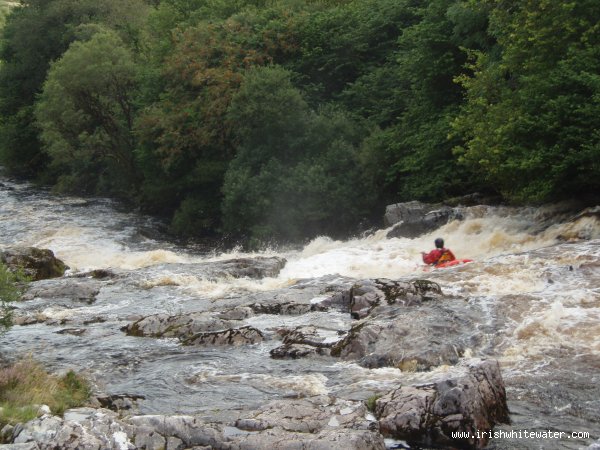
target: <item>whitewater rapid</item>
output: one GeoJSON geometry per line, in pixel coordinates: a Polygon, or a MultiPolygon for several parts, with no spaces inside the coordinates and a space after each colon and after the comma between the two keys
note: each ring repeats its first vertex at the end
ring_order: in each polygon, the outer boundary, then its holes
{"type": "MultiPolygon", "coordinates": [[[[485,344],[468,351],[469,355],[497,358],[501,363],[514,423],[504,429],[545,427],[593,433],[588,441],[524,443],[493,441],[494,448],[579,448],[597,438],[600,409],[600,226],[594,216],[548,223],[557,207],[532,208],[470,207],[463,221],[454,221],[429,234],[413,239],[388,237],[385,229],[341,242],[320,236],[301,248],[272,248],[247,254],[241,250],[200,252],[159,237],[160,224],[106,199],[89,199],[55,196],[22,183],[0,179],[0,247],[23,246],[49,248],[70,267],[67,275],[98,269],[133,271],[144,269],[145,278],[135,291],[116,286],[104,291],[94,305],[82,306],[78,313],[111,315],[118,321],[124,316],[185,310],[193,301],[220,303],[229,298],[286,288],[302,280],[324,277],[412,279],[425,278],[438,282],[445,294],[464,297],[469,305],[477,305],[486,315],[482,332],[485,344]],[[169,263],[192,264],[254,256],[282,256],[288,261],[278,276],[259,280],[232,278],[215,279],[169,270],[169,263]],[[442,237],[458,258],[474,259],[471,264],[444,270],[424,271],[419,252],[430,250],[436,237],[442,237]]],[[[3,347],[24,354],[33,352],[52,367],[85,370],[110,392],[139,391],[145,385],[146,412],[196,412],[211,409],[198,406],[194,391],[222,409],[237,407],[241,400],[247,403],[291,392],[314,395],[350,387],[357,391],[375,386],[379,388],[427,378],[427,374],[404,373],[394,368],[367,370],[354,364],[338,362],[324,367],[312,367],[310,361],[280,363],[276,371],[262,367],[270,349],[268,345],[228,353],[219,349],[183,349],[175,340],[145,340],[145,353],[140,353],[139,340],[123,336],[99,324],[86,340],[57,334],[46,325],[13,328],[1,341],[3,347]],[[95,357],[94,341],[103,342],[102,357],[95,357]],[[136,379],[128,378],[127,371],[137,369],[136,379]],[[152,357],[161,363],[152,366],[152,357]]],[[[337,312],[326,317],[314,315],[281,317],[261,316],[252,319],[252,325],[261,328],[312,324],[332,332],[350,324],[350,318],[337,312]]],[[[50,305],[44,313],[61,318],[73,314],[72,310],[50,305]]]]}

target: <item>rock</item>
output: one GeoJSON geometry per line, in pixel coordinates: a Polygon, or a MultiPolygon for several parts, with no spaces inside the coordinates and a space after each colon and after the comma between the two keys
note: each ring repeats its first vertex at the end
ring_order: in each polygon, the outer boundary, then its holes
{"type": "Polygon", "coordinates": [[[330,356],[330,346],[326,347],[320,347],[311,345],[291,343],[288,343],[271,350],[270,354],[273,359],[297,359],[309,356],[330,356]]]}
{"type": "Polygon", "coordinates": [[[497,423],[509,423],[509,419],[505,389],[497,361],[472,359],[461,362],[453,371],[439,375],[437,379],[430,383],[403,387],[390,392],[376,401],[375,413],[379,420],[381,433],[385,436],[403,440],[420,445],[451,446],[470,448],[484,448],[488,441],[487,436],[476,434],[477,430],[492,430],[497,423]],[[471,432],[473,437],[466,439],[452,439],[452,432],[471,432]]]}
{"type": "Polygon", "coordinates": [[[129,335],[143,337],[175,337],[183,341],[191,338],[199,333],[206,333],[217,332],[238,327],[241,322],[233,320],[224,320],[209,313],[200,312],[183,315],[170,316],[166,314],[158,314],[145,317],[134,322],[121,329],[129,335]]]}
{"type": "Polygon", "coordinates": [[[259,279],[267,277],[274,277],[278,275],[281,270],[285,265],[287,261],[283,258],[279,257],[256,257],[254,258],[240,258],[213,263],[208,263],[212,265],[211,271],[211,276],[220,278],[228,276],[232,276],[236,278],[241,278],[246,277],[255,279],[259,279]]]}
{"type": "Polygon", "coordinates": [[[142,400],[146,398],[140,395],[130,394],[114,394],[112,395],[100,395],[95,397],[95,399],[102,408],[110,409],[110,410],[118,412],[124,410],[129,410],[133,409],[136,405],[138,400],[142,400]]]}
{"type": "Polygon", "coordinates": [[[440,286],[436,283],[425,280],[416,280],[409,282],[396,281],[385,279],[377,279],[375,280],[364,280],[357,283],[352,287],[350,294],[350,310],[352,317],[358,319],[366,317],[374,307],[379,305],[382,301],[388,304],[400,304],[404,306],[409,306],[419,304],[425,301],[440,297],[442,293],[440,286]]]}
{"type": "Polygon", "coordinates": [[[88,408],[78,408],[66,411],[63,418],[48,415],[30,421],[15,429],[13,444],[30,444],[35,443],[40,450],[53,450],[57,448],[71,450],[124,449],[135,449],[127,436],[124,426],[120,423],[116,414],[108,410],[88,408]]]}
{"type": "Polygon", "coordinates": [[[286,303],[272,304],[268,304],[256,303],[249,305],[255,314],[292,315],[300,315],[305,314],[314,310],[318,310],[315,305],[291,302],[284,302],[286,303]]]}
{"type": "Polygon", "coordinates": [[[328,428],[347,428],[369,430],[373,428],[372,423],[365,418],[367,411],[363,402],[354,402],[341,400],[326,396],[318,396],[304,399],[292,400],[278,400],[270,402],[258,411],[251,413],[249,417],[237,419],[235,426],[243,430],[254,431],[261,431],[276,427],[282,428],[289,431],[308,433],[316,433],[328,428]]]}
{"type": "Polygon", "coordinates": [[[234,450],[257,449],[292,450],[329,450],[334,449],[357,450],[385,450],[386,446],[382,437],[376,433],[370,431],[346,429],[334,430],[325,430],[315,434],[285,431],[277,427],[260,433],[246,435],[237,439],[226,448],[234,450]]]}
{"type": "Polygon", "coordinates": [[[452,220],[463,220],[463,214],[462,208],[454,208],[447,206],[443,206],[427,204],[415,201],[395,204],[386,207],[386,212],[384,216],[384,225],[388,227],[395,225],[393,229],[388,232],[387,238],[402,237],[413,238],[434,230],[438,228],[452,220]]]}
{"type": "Polygon", "coordinates": [[[16,247],[3,250],[0,253],[0,260],[12,271],[22,270],[25,275],[29,277],[34,281],[53,278],[61,277],[68,267],[60,260],[56,258],[51,250],[47,249],[40,249],[33,247],[16,247]]]}
{"type": "Polygon", "coordinates": [[[400,203],[389,205],[386,208],[384,219],[384,225],[386,228],[401,222],[412,222],[421,218],[427,213],[436,208],[432,205],[416,201],[412,201],[410,202],[400,203]]]}
{"type": "Polygon", "coordinates": [[[47,280],[32,284],[28,287],[27,291],[23,296],[23,300],[32,300],[36,298],[47,299],[51,299],[56,302],[61,301],[72,301],[90,304],[94,303],[99,292],[102,286],[102,282],[90,279],[63,278],[59,280],[47,280]]]}
{"type": "Polygon", "coordinates": [[[3,450],[40,450],[40,447],[34,442],[29,442],[31,443],[13,444],[6,444],[0,445],[0,449],[3,450]]]}
{"type": "Polygon", "coordinates": [[[474,332],[483,315],[477,306],[467,306],[465,300],[454,298],[441,298],[438,293],[439,286],[423,284],[424,289],[431,289],[421,297],[408,288],[408,296],[386,296],[393,292],[406,292],[402,285],[396,286],[386,294],[376,280],[375,284],[362,283],[360,292],[377,293],[368,297],[367,306],[357,312],[362,314],[366,311],[369,315],[350,329],[346,336],[332,346],[331,355],[347,360],[356,360],[362,367],[373,368],[388,366],[399,368],[404,371],[424,371],[436,366],[456,364],[467,348],[476,348],[481,339],[481,334],[474,332]]]}
{"type": "Polygon", "coordinates": [[[277,332],[283,337],[283,345],[270,351],[271,357],[275,359],[296,359],[308,356],[329,356],[333,342],[325,342],[325,337],[319,335],[317,328],[311,326],[307,327],[302,326],[292,329],[282,329],[277,332]]]}
{"type": "Polygon", "coordinates": [[[182,340],[183,345],[188,345],[235,346],[253,344],[263,341],[263,333],[259,330],[249,326],[239,328],[215,332],[205,332],[199,333],[187,339],[182,340]]]}
{"type": "Polygon", "coordinates": [[[164,337],[176,337],[185,345],[242,345],[258,343],[264,339],[261,331],[250,326],[239,327],[239,321],[226,321],[213,316],[208,313],[197,313],[187,315],[169,316],[165,314],[159,314],[143,318],[122,328],[128,335],[139,336],[164,337]]]}
{"type": "MultiPolygon", "coordinates": [[[[212,424],[206,423],[194,416],[178,415],[173,416],[151,415],[146,415],[142,416],[134,416],[128,420],[134,428],[129,432],[138,439],[150,442],[151,440],[150,434],[154,433],[158,434],[167,440],[170,438],[175,438],[182,442],[185,448],[197,446],[209,446],[209,448],[226,448],[225,445],[219,445],[225,441],[223,434],[223,427],[218,424],[212,424]]],[[[158,449],[162,447],[146,447],[149,449],[158,449]]]]}
{"type": "Polygon", "coordinates": [[[271,402],[261,410],[239,419],[234,424],[237,429],[248,431],[230,439],[232,448],[237,449],[250,448],[303,449],[329,449],[334,448],[357,449],[385,449],[385,444],[376,423],[366,419],[366,408],[363,402],[348,402],[326,397],[313,397],[307,399],[288,401],[283,400],[271,402]]]}
{"type": "Polygon", "coordinates": [[[600,450],[600,438],[598,441],[590,445],[587,450],[600,450]]]}

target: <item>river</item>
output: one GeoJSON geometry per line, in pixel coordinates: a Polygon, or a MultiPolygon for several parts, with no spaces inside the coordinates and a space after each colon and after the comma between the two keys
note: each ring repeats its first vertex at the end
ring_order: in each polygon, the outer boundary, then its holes
{"type": "MultiPolygon", "coordinates": [[[[587,432],[590,437],[574,439],[493,439],[488,448],[571,449],[585,448],[600,437],[600,224],[595,216],[549,224],[555,208],[470,207],[465,220],[451,222],[433,233],[414,239],[386,238],[386,229],[342,242],[320,236],[302,248],[288,249],[275,248],[256,253],[205,251],[160,238],[160,224],[107,199],[57,196],[23,183],[0,178],[0,246],[31,246],[50,249],[70,267],[67,276],[95,269],[109,269],[130,275],[121,282],[105,283],[93,302],[48,301],[36,298],[19,304],[19,308],[39,311],[52,320],[25,326],[16,326],[0,338],[1,353],[14,358],[32,356],[53,371],[73,369],[88,376],[99,390],[111,394],[125,393],[143,396],[138,405],[140,413],[197,414],[207,417],[226,417],[229,411],[252,408],[273,398],[328,393],[356,398],[402,384],[426,380],[428,373],[406,372],[394,368],[366,369],[353,363],[330,359],[272,360],[268,352],[280,343],[267,340],[258,345],[229,348],[184,347],[176,340],[126,336],[120,329],[140,316],[159,313],[176,314],[216,308],[236,299],[282,291],[301,280],[390,278],[400,280],[426,278],[438,282],[445,294],[466,298],[466,307],[477,308],[483,316],[472,332],[481,334],[478,346],[467,350],[470,356],[497,358],[506,384],[512,423],[496,430],[587,432]],[[282,256],[288,261],[277,277],[261,279],[205,277],[193,270],[198,264],[254,256],[282,256]],[[476,262],[451,269],[423,272],[419,251],[428,250],[439,235],[459,258],[472,258],[476,262]],[[81,333],[63,332],[74,323],[85,329],[81,333]]],[[[247,323],[266,332],[282,326],[312,325],[335,340],[336,330],[350,328],[352,320],[347,314],[329,312],[289,316],[257,315],[247,323]]]]}

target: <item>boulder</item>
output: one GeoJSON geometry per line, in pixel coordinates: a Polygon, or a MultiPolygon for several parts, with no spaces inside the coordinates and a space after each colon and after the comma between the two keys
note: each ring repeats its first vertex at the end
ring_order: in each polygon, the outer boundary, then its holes
{"type": "Polygon", "coordinates": [[[376,400],[375,414],[379,421],[381,433],[385,436],[403,440],[420,445],[471,448],[484,448],[488,442],[487,434],[478,434],[477,431],[490,431],[497,423],[510,423],[505,390],[498,362],[494,360],[471,359],[463,361],[450,372],[441,374],[430,383],[401,387],[376,400]],[[469,433],[469,437],[456,438],[451,435],[455,432],[469,433]]]}
{"type": "Polygon", "coordinates": [[[432,205],[414,201],[412,202],[400,203],[387,206],[384,218],[385,227],[394,226],[387,234],[387,238],[400,237],[413,238],[432,231],[446,224],[452,220],[463,220],[463,212],[462,208],[454,208],[447,206],[432,205]]]}
{"type": "Polygon", "coordinates": [[[406,371],[423,371],[439,365],[455,365],[468,348],[477,348],[482,338],[480,333],[476,332],[478,324],[482,322],[482,313],[477,305],[470,305],[462,298],[442,298],[438,284],[422,281],[417,281],[412,283],[392,282],[388,280],[375,280],[361,283],[356,291],[359,295],[352,313],[361,316],[367,316],[351,328],[344,338],[333,345],[330,355],[347,360],[356,360],[361,366],[369,368],[387,367],[396,367],[406,371]]]}
{"type": "Polygon", "coordinates": [[[33,281],[61,277],[68,267],[60,260],[56,258],[51,250],[47,249],[40,249],[33,247],[16,247],[2,250],[0,253],[0,261],[6,265],[12,271],[21,271],[33,281]]]}
{"type": "Polygon", "coordinates": [[[285,265],[287,261],[283,258],[279,257],[256,257],[252,258],[239,258],[230,260],[222,261],[218,263],[212,263],[211,276],[220,278],[230,276],[237,278],[248,278],[259,279],[267,277],[274,277],[278,275],[281,270],[285,265]]]}
{"type": "Polygon", "coordinates": [[[360,319],[368,316],[371,310],[383,302],[387,304],[399,304],[404,306],[408,306],[420,304],[425,301],[441,297],[442,293],[440,286],[436,283],[426,280],[416,280],[408,282],[397,281],[385,279],[376,279],[374,280],[363,280],[355,284],[350,291],[350,312],[353,318],[360,319]]]}

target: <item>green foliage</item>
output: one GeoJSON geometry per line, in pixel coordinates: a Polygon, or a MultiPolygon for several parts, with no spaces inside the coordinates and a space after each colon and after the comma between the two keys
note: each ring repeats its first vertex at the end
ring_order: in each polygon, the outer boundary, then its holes
{"type": "Polygon", "coordinates": [[[22,294],[19,288],[19,283],[27,280],[22,274],[12,272],[2,263],[0,263],[0,333],[5,331],[12,325],[12,314],[10,304],[12,302],[18,301],[22,294]]]}
{"type": "Polygon", "coordinates": [[[195,26],[174,33],[174,47],[161,68],[164,87],[159,99],[150,106],[138,117],[137,128],[141,141],[138,151],[138,160],[145,176],[145,182],[142,186],[142,202],[146,209],[174,214],[173,231],[199,235],[213,233],[220,225],[220,206],[223,178],[234,152],[231,136],[231,125],[226,117],[226,111],[243,78],[244,69],[271,63],[274,54],[286,51],[289,45],[287,34],[272,34],[270,14],[257,14],[252,10],[218,22],[201,22],[195,26]]]}
{"type": "Polygon", "coordinates": [[[247,73],[243,85],[232,101],[228,118],[234,126],[238,145],[236,157],[230,165],[224,182],[223,218],[225,230],[236,235],[247,233],[253,238],[260,240],[276,239],[293,240],[323,232],[334,235],[347,233],[364,213],[369,193],[360,189],[362,185],[356,162],[357,154],[356,146],[360,140],[360,126],[340,111],[327,109],[314,113],[291,82],[291,73],[278,66],[255,69],[247,73]]]}
{"type": "Polygon", "coordinates": [[[145,18],[147,7],[141,0],[63,0],[29,0],[11,9],[2,32],[2,40],[0,50],[0,120],[0,161],[14,172],[34,176],[40,175],[45,169],[48,159],[42,151],[33,111],[33,107],[36,97],[41,91],[51,62],[59,58],[82,31],[80,25],[101,22],[118,31],[127,42],[135,43],[138,39],[136,28],[145,18]]]}
{"type": "Polygon", "coordinates": [[[12,366],[0,369],[0,424],[9,424],[23,423],[36,417],[39,405],[45,405],[49,406],[53,414],[61,415],[67,409],[83,405],[88,399],[91,393],[90,387],[87,381],[78,375],[71,371],[62,376],[48,374],[40,365],[30,360],[24,360],[12,366]]]}
{"type": "Polygon", "coordinates": [[[92,192],[127,193],[135,183],[137,177],[133,154],[134,142],[132,132],[134,116],[133,92],[135,88],[136,66],[131,53],[117,34],[109,29],[96,32],[88,41],[73,43],[60,59],[52,65],[42,93],[36,105],[36,116],[46,151],[55,169],[61,174],[58,185],[65,190],[92,192]]]}
{"type": "Polygon", "coordinates": [[[599,191],[599,7],[595,1],[559,2],[548,0],[324,0],[29,0],[10,10],[2,35],[0,75],[0,162],[13,172],[40,177],[59,190],[127,195],[146,211],[169,216],[173,232],[186,235],[227,234],[261,240],[296,240],[322,233],[339,236],[352,231],[362,217],[380,216],[384,204],[405,200],[437,201],[478,190],[498,191],[511,201],[541,201],[599,191]]]}
{"type": "Polygon", "coordinates": [[[598,191],[600,170],[600,136],[597,132],[600,126],[600,5],[595,1],[563,2],[537,1],[520,2],[509,10],[501,1],[491,1],[491,27],[502,47],[502,54],[473,53],[472,76],[459,78],[468,94],[466,103],[454,124],[457,133],[465,137],[465,145],[457,147],[456,152],[460,158],[509,199],[519,201],[545,201],[598,191]]]}
{"type": "Polygon", "coordinates": [[[372,412],[375,412],[376,404],[377,400],[383,396],[381,395],[375,394],[366,399],[365,402],[366,405],[368,410],[372,412]]]}

